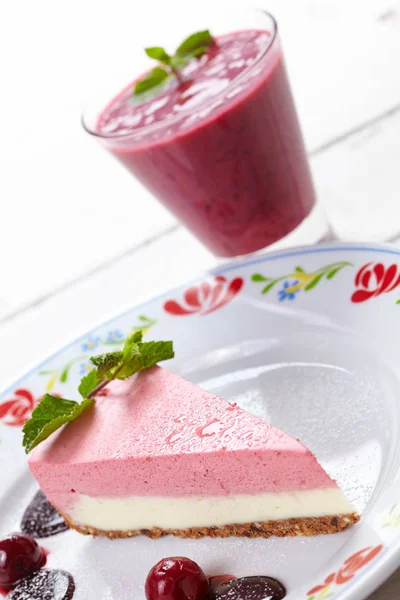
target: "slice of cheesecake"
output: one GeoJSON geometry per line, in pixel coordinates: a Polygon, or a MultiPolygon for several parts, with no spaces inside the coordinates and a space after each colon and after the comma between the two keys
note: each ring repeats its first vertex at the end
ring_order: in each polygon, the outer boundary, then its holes
{"type": "Polygon", "coordinates": [[[238,407],[159,367],[154,367],[123,382],[113,382],[108,387],[107,396],[98,397],[94,406],[34,449],[29,459],[30,469],[47,497],[71,526],[82,533],[103,534],[111,538],[126,537],[142,534],[153,537],[172,534],[184,537],[219,536],[237,536],[256,537],[306,535],[339,532],[359,520],[359,516],[333,480],[325,472],[311,452],[298,441],[238,407]]]}

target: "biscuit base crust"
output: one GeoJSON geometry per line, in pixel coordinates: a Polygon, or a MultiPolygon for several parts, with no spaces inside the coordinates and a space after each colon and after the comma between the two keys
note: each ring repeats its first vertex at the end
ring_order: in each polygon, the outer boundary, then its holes
{"type": "Polygon", "coordinates": [[[106,531],[74,523],[64,515],[62,515],[67,524],[73,529],[84,535],[101,536],[106,536],[110,539],[127,538],[142,535],[155,539],[169,535],[185,538],[220,537],[224,538],[233,536],[250,538],[261,537],[267,538],[271,536],[281,537],[292,536],[312,536],[322,534],[330,534],[343,531],[360,520],[360,516],[356,513],[342,515],[286,519],[244,524],[235,524],[216,527],[201,527],[181,529],[163,529],[159,528],[115,531],[106,531]]]}

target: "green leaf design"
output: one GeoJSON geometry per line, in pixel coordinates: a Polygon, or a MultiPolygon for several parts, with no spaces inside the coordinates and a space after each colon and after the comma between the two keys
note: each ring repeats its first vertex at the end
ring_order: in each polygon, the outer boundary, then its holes
{"type": "Polygon", "coordinates": [[[334,269],[327,274],[327,280],[329,280],[333,278],[343,267],[341,266],[334,269]]]}
{"type": "Polygon", "coordinates": [[[254,282],[265,282],[269,280],[271,278],[267,278],[262,275],[258,273],[252,275],[251,280],[254,282]]]}
{"type": "Polygon", "coordinates": [[[82,378],[78,390],[79,392],[84,399],[95,389],[99,382],[99,378],[96,369],[94,369],[87,374],[87,375],[82,378]]]}
{"type": "Polygon", "coordinates": [[[211,35],[209,30],[204,30],[195,33],[186,38],[179,46],[176,51],[175,55],[179,57],[188,57],[188,55],[194,55],[195,52],[200,50],[201,48],[203,53],[207,48],[211,46],[213,39],[211,35]]]}
{"type": "Polygon", "coordinates": [[[324,275],[324,273],[321,273],[315,277],[304,287],[304,291],[308,291],[314,288],[320,281],[324,275]]]}
{"type": "Polygon", "coordinates": [[[171,63],[171,59],[170,55],[166,52],[164,48],[156,46],[157,47],[150,47],[145,49],[146,54],[151,58],[159,61],[163,63],[163,64],[170,65],[171,63]]]}
{"type": "Polygon", "coordinates": [[[396,304],[400,304],[400,299],[396,301],[396,304]]]}
{"type": "Polygon", "coordinates": [[[61,373],[60,377],[60,381],[61,383],[65,383],[68,380],[69,372],[74,361],[71,361],[65,366],[61,373]]]}
{"type": "Polygon", "coordinates": [[[352,266],[352,263],[346,262],[341,262],[343,263],[338,263],[334,265],[330,265],[327,267],[328,269],[333,266],[336,267],[329,271],[329,273],[327,275],[327,279],[329,280],[333,278],[336,274],[346,266],[352,266]]]}
{"type": "Polygon", "coordinates": [[[167,79],[169,75],[167,71],[160,67],[156,67],[151,71],[140,81],[136,82],[134,89],[134,94],[141,94],[159,85],[167,79]]]}
{"type": "Polygon", "coordinates": [[[41,401],[33,411],[30,419],[25,424],[23,430],[23,445],[27,454],[36,446],[47,438],[61,426],[74,420],[81,415],[84,410],[93,404],[94,399],[85,399],[82,403],[78,404],[77,402],[56,397],[49,394],[46,394],[41,401]]]}
{"type": "Polygon", "coordinates": [[[271,282],[262,290],[261,294],[266,294],[273,288],[276,283],[285,279],[295,278],[296,274],[306,276],[309,281],[305,280],[299,277],[300,281],[299,288],[308,291],[314,288],[325,275],[327,279],[332,279],[336,274],[338,272],[346,266],[353,266],[351,262],[343,261],[342,262],[338,262],[327,265],[313,272],[308,273],[299,265],[295,267],[293,272],[273,280],[264,276],[259,273],[255,273],[250,279],[254,282],[271,282]]]}
{"type": "Polygon", "coordinates": [[[269,292],[275,285],[281,279],[279,279],[271,281],[268,285],[263,288],[262,293],[263,294],[265,294],[269,292]]]}
{"type": "Polygon", "coordinates": [[[70,365],[69,365],[65,367],[60,376],[60,381],[61,383],[65,383],[67,381],[70,367],[70,365]]]}

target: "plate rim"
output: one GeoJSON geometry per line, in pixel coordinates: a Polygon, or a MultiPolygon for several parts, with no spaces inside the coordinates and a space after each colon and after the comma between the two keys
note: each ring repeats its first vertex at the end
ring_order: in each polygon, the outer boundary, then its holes
{"type": "MultiPolygon", "coordinates": [[[[400,248],[390,243],[328,242],[315,245],[309,245],[299,246],[267,252],[253,256],[242,257],[221,263],[207,270],[197,270],[195,277],[185,279],[171,287],[163,289],[159,292],[146,296],[138,302],[110,315],[100,322],[82,330],[80,334],[57,346],[57,350],[48,354],[41,360],[28,367],[21,376],[7,384],[0,389],[0,398],[11,392],[27,378],[48,362],[60,355],[71,346],[87,336],[96,329],[106,326],[119,318],[173,293],[206,277],[226,274],[239,269],[276,260],[293,257],[328,253],[329,252],[373,252],[378,254],[400,256],[400,248]]],[[[400,566],[400,534],[386,543],[376,559],[363,568],[363,578],[356,577],[338,592],[337,600],[364,600],[384,583],[400,566]]]]}
{"type": "Polygon", "coordinates": [[[333,251],[358,251],[375,252],[400,256],[400,250],[393,244],[385,243],[331,242],[326,242],[315,245],[294,246],[290,248],[266,252],[255,257],[243,257],[234,259],[205,270],[199,270],[195,277],[191,278],[153,295],[146,296],[139,302],[131,305],[119,312],[114,313],[71,339],[57,347],[58,349],[46,355],[46,357],[27,368],[21,376],[0,388],[0,397],[8,393],[23,380],[46,363],[59,355],[70,346],[89,334],[94,330],[107,325],[116,319],[124,316],[133,310],[140,308],[167,295],[172,295],[175,291],[192,284],[204,277],[228,273],[240,267],[246,267],[282,258],[323,253],[333,251]]]}

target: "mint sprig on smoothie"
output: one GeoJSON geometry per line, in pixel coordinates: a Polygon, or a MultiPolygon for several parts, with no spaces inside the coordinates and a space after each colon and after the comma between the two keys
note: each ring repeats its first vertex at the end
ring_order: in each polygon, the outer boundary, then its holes
{"type": "MultiPolygon", "coordinates": [[[[310,216],[310,231],[324,228],[325,218],[313,217],[319,213],[306,153],[287,76],[281,47],[274,20],[268,14],[257,12],[258,28],[219,33],[213,28],[214,42],[200,59],[193,58],[186,67],[177,70],[182,82],[176,80],[169,65],[148,58],[149,70],[156,66],[170,74],[159,85],[142,94],[133,94],[134,83],[146,75],[145,71],[130,74],[132,78],[96,115],[91,132],[111,154],[126,168],[210,250],[220,258],[248,254],[267,247],[295,230],[310,216]]],[[[184,54],[194,53],[201,43],[190,47],[183,46],[184,54]]],[[[152,54],[169,61],[161,50],[151,50],[152,54]]],[[[301,238],[308,225],[298,231],[301,238]]]]}
{"type": "Polygon", "coordinates": [[[183,68],[194,58],[200,58],[214,42],[209,30],[203,30],[195,33],[186,38],[178,47],[173,55],[168,54],[166,50],[162,47],[158,46],[149,47],[145,49],[147,56],[160,62],[164,67],[158,66],[149,72],[140,80],[135,83],[134,90],[134,94],[138,95],[158,86],[162,83],[175,77],[179,82],[180,78],[179,70],[183,68]]]}

